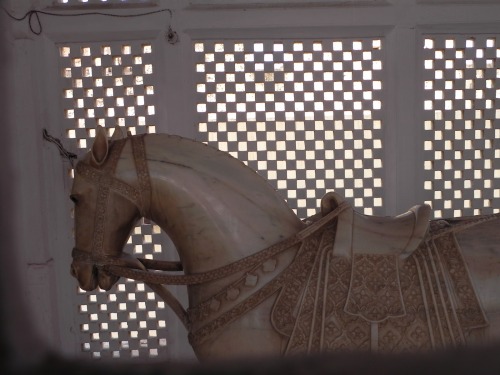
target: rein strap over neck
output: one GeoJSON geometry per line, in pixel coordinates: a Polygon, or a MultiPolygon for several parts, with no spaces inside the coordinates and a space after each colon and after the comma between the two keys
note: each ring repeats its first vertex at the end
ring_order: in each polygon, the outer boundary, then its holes
{"type": "Polygon", "coordinates": [[[154,284],[181,285],[197,285],[220,279],[249,269],[257,264],[262,263],[268,259],[279,254],[300,243],[333,221],[345,210],[349,208],[348,202],[342,202],[339,206],[323,217],[289,238],[270,246],[253,254],[221,267],[201,273],[182,275],[172,275],[157,273],[151,273],[136,269],[125,268],[111,264],[104,266],[105,270],[115,275],[154,284]]]}

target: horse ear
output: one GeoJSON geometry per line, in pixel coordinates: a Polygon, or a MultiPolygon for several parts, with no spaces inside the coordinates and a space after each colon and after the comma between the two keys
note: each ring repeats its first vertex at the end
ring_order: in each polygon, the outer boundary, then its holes
{"type": "Polygon", "coordinates": [[[104,127],[98,126],[96,130],[96,134],[94,142],[91,149],[92,159],[97,165],[101,165],[105,161],[107,157],[109,148],[107,136],[104,127]]]}
{"type": "Polygon", "coordinates": [[[118,140],[124,138],[124,135],[122,130],[120,126],[118,125],[116,125],[114,129],[113,136],[112,134],[111,140],[113,141],[118,140]]]}

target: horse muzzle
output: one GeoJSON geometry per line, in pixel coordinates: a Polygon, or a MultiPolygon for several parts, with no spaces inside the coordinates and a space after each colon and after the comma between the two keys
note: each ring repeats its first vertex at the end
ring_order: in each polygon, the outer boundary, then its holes
{"type": "Polygon", "coordinates": [[[137,259],[127,254],[123,253],[118,257],[109,257],[107,256],[96,258],[91,253],[74,248],[72,253],[73,259],[70,270],[71,275],[77,279],[80,288],[86,291],[93,291],[98,287],[106,291],[110,290],[121,277],[111,274],[102,268],[106,265],[115,265],[123,267],[146,270],[143,264],[137,259]]]}
{"type": "Polygon", "coordinates": [[[93,291],[98,287],[107,291],[111,289],[115,283],[119,280],[119,276],[112,275],[102,269],[102,268],[90,263],[76,261],[72,261],[70,271],[71,275],[76,278],[81,289],[87,291],[93,291]]]}

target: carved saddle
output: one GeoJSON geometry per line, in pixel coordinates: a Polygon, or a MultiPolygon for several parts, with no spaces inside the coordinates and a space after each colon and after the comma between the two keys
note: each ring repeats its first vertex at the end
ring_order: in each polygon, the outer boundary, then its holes
{"type": "MultiPolygon", "coordinates": [[[[342,212],[329,227],[304,241],[294,261],[300,271],[292,277],[283,287],[274,306],[271,318],[275,329],[289,339],[283,354],[289,354],[348,349],[379,350],[387,352],[408,350],[413,351],[465,344],[468,330],[486,326],[487,322],[475,293],[453,232],[447,232],[436,237],[437,229],[429,228],[430,206],[414,206],[405,214],[392,218],[364,216],[356,212],[350,207],[342,212]]],[[[334,193],[329,193],[322,199],[322,213],[326,214],[342,202],[343,198],[334,193]]]]}
{"type": "MultiPolygon", "coordinates": [[[[397,255],[403,259],[411,255],[424,239],[429,227],[429,221],[431,213],[430,205],[419,205],[412,207],[407,213],[394,217],[368,216],[358,213],[351,207],[340,214],[338,220],[334,251],[336,255],[350,257],[355,254],[390,255],[397,255]]],[[[325,194],[321,202],[321,211],[324,216],[343,202],[344,198],[333,192],[325,194]]]]}
{"type": "Polygon", "coordinates": [[[416,351],[465,344],[468,331],[487,326],[487,322],[474,290],[451,225],[443,229],[437,221],[429,224],[430,208],[426,205],[413,207],[407,213],[393,218],[366,216],[356,212],[338,194],[328,193],[321,201],[322,214],[298,235],[241,261],[249,264],[240,278],[189,311],[191,325],[190,342],[196,344],[210,338],[213,333],[245,314],[273,295],[278,294],[271,313],[271,321],[275,330],[283,336],[286,342],[283,354],[307,353],[348,349],[392,351],[416,351]]]}

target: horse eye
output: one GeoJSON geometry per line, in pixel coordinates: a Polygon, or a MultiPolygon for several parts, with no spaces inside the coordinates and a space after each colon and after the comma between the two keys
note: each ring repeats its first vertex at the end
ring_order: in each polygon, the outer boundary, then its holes
{"type": "Polygon", "coordinates": [[[76,195],[70,195],[70,198],[73,203],[76,204],[78,203],[78,199],[76,195]]]}

